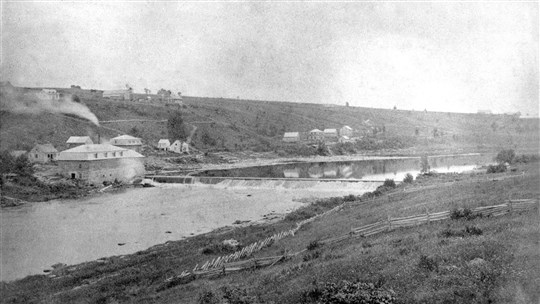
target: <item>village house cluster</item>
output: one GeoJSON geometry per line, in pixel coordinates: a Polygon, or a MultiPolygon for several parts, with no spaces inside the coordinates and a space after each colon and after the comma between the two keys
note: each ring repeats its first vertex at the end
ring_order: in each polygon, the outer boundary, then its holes
{"type": "Polygon", "coordinates": [[[327,143],[338,142],[350,142],[352,139],[354,130],[348,126],[344,126],[339,129],[332,128],[324,129],[325,130],[314,129],[308,132],[285,132],[283,137],[283,141],[289,143],[314,143],[323,142],[327,143]]]}
{"type": "MultiPolygon", "coordinates": [[[[138,176],[144,175],[145,171],[142,152],[142,139],[128,135],[121,135],[110,139],[107,143],[94,143],[90,136],[70,136],[65,143],[67,150],[59,151],[51,144],[37,144],[28,152],[22,150],[12,151],[11,155],[15,157],[26,155],[30,162],[43,164],[53,162],[57,163],[60,170],[60,174],[67,178],[81,180],[93,184],[99,184],[105,182],[126,182],[138,176]]],[[[189,153],[189,143],[177,140],[172,143],[167,139],[161,139],[157,144],[156,149],[180,154],[189,153]]]]}

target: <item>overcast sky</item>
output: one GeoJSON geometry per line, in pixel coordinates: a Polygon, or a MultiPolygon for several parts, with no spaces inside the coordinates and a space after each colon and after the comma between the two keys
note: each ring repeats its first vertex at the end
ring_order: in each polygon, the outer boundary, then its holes
{"type": "Polygon", "coordinates": [[[435,3],[374,3],[370,2],[342,3],[315,2],[307,3],[237,3],[97,2],[2,2],[2,80],[8,80],[18,86],[67,87],[73,83],[84,88],[118,89],[129,83],[138,93],[149,87],[154,93],[161,87],[193,96],[234,97],[269,100],[346,104],[370,107],[462,112],[475,112],[479,109],[490,109],[496,112],[516,112],[537,116],[539,111],[538,2],[456,3],[443,2],[435,3]]]}

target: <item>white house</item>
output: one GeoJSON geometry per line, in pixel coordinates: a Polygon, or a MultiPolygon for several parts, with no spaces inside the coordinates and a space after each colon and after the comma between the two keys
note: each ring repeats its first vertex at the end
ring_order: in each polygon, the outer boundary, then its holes
{"type": "Polygon", "coordinates": [[[56,160],[58,152],[58,150],[54,148],[55,147],[51,144],[38,144],[28,153],[28,157],[29,161],[34,162],[38,162],[45,163],[56,160]]]}
{"type": "Polygon", "coordinates": [[[89,144],[93,144],[93,143],[92,139],[88,136],[70,136],[66,142],[66,143],[68,146],[68,148],[72,148],[81,145],[89,144]]]}
{"type": "Polygon", "coordinates": [[[339,135],[342,136],[352,137],[353,133],[353,129],[351,127],[347,126],[343,126],[339,131],[339,135]]]}
{"type": "Polygon", "coordinates": [[[157,147],[158,149],[166,151],[171,145],[170,141],[167,139],[160,139],[158,142],[157,147]]]}
{"type": "Polygon", "coordinates": [[[173,144],[172,143],[168,149],[169,151],[181,154],[182,153],[189,153],[189,144],[186,142],[181,142],[180,140],[176,140],[173,144]]]}
{"type": "Polygon", "coordinates": [[[137,152],[141,152],[142,148],[142,142],[140,138],[135,137],[128,135],[122,135],[111,139],[109,144],[127,149],[133,150],[137,152]]]}
{"type": "Polygon", "coordinates": [[[58,100],[60,99],[60,95],[56,90],[52,89],[42,89],[42,90],[36,93],[36,96],[41,99],[52,100],[58,100]]]}
{"type": "Polygon", "coordinates": [[[286,142],[298,142],[300,137],[299,134],[299,132],[285,132],[283,137],[283,141],[286,142]]]}

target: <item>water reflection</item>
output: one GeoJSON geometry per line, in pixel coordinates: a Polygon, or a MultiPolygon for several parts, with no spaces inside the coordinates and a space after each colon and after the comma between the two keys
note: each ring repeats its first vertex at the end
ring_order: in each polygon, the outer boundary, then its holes
{"type": "Polygon", "coordinates": [[[427,164],[423,164],[419,157],[411,158],[387,159],[339,162],[295,163],[291,164],[264,166],[226,170],[214,170],[203,172],[202,176],[227,177],[246,177],[269,178],[301,178],[324,179],[344,179],[375,180],[379,181],[389,178],[400,180],[404,178],[407,172],[415,176],[427,165],[430,170],[441,172],[461,172],[465,170],[470,170],[477,166],[486,164],[491,162],[492,155],[477,155],[440,156],[427,158],[427,164]]]}

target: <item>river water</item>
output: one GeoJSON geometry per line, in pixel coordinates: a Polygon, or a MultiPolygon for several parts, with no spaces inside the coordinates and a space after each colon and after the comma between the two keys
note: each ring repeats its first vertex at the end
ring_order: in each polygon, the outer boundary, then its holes
{"type": "MultiPolygon", "coordinates": [[[[177,240],[232,224],[236,220],[258,221],[265,214],[290,212],[303,204],[298,199],[307,198],[341,196],[352,194],[358,195],[375,189],[381,182],[336,182],[320,180],[326,178],[378,180],[389,178],[400,180],[408,173],[419,173],[420,160],[416,158],[411,159],[334,163],[305,163],[281,165],[263,169],[246,168],[242,171],[234,170],[227,172],[205,172],[211,176],[226,174],[233,176],[248,176],[252,173],[266,176],[268,171],[281,177],[313,177],[307,181],[267,180],[256,181],[226,180],[214,185],[204,184],[165,184],[158,187],[126,189],[119,193],[105,193],[78,200],[59,200],[27,204],[12,208],[5,208],[0,211],[1,239],[1,281],[8,281],[21,278],[31,274],[41,274],[52,265],[58,263],[73,264],[109,256],[133,253],[170,240],[177,240]]],[[[488,160],[484,157],[468,156],[459,158],[452,157],[430,160],[431,168],[441,172],[458,172],[471,169],[488,160]]]]}

